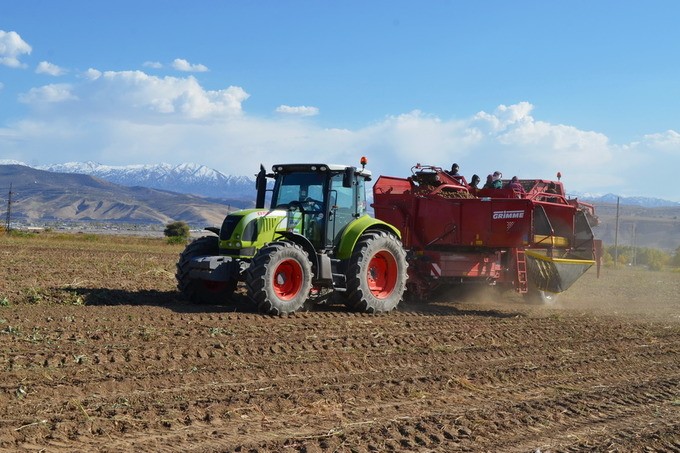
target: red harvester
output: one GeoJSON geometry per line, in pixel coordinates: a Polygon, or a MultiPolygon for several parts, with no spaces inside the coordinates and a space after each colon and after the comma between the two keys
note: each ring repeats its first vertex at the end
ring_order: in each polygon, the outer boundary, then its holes
{"type": "Polygon", "coordinates": [[[415,297],[426,299],[433,290],[442,285],[475,281],[510,287],[531,298],[546,302],[554,300],[557,294],[565,290],[598,260],[601,242],[595,239],[591,227],[598,223],[592,205],[566,198],[562,182],[537,179],[518,180],[523,188],[477,189],[470,187],[464,177],[451,175],[439,167],[418,165],[412,168],[412,176],[407,178],[380,176],[373,187],[375,217],[396,226],[401,232],[403,245],[408,252],[409,268],[408,291],[415,297]]]}

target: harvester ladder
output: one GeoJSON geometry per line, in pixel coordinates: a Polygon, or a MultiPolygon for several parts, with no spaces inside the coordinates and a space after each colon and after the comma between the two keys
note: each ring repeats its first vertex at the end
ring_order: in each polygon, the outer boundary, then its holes
{"type": "Polygon", "coordinates": [[[517,289],[519,293],[527,293],[528,287],[526,257],[525,253],[523,249],[515,249],[515,259],[517,275],[517,289]]]}

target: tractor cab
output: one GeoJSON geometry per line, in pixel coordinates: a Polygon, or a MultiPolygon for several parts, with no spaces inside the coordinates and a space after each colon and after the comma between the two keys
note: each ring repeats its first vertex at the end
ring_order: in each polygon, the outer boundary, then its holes
{"type": "Polygon", "coordinates": [[[345,227],[354,220],[366,214],[365,182],[370,181],[371,173],[363,168],[321,164],[282,164],[272,166],[273,173],[263,174],[265,168],[261,168],[258,178],[258,202],[263,204],[266,197],[265,192],[271,191],[270,210],[287,210],[287,228],[304,236],[311,242],[316,250],[332,249],[338,246],[345,227]],[[272,189],[267,189],[265,178],[274,178],[274,185],[272,189]]]}

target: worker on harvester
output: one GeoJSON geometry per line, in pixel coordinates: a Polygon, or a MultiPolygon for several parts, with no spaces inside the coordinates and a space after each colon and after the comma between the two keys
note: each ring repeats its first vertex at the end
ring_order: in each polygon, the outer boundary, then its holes
{"type": "MultiPolygon", "coordinates": [[[[556,185],[553,181],[550,181],[547,188],[545,192],[551,194],[557,194],[556,185]]],[[[558,198],[554,197],[550,197],[546,199],[546,201],[554,203],[558,203],[558,198]]]]}
{"type": "Polygon", "coordinates": [[[476,191],[480,188],[476,186],[478,185],[480,180],[478,175],[472,175],[472,181],[470,181],[470,189],[474,189],[476,191]]]}
{"type": "Polygon", "coordinates": [[[459,172],[459,166],[457,163],[453,163],[450,171],[445,172],[459,183],[461,184],[465,184],[464,178],[463,177],[459,172]]]}
{"type": "Polygon", "coordinates": [[[507,184],[507,188],[512,189],[518,198],[521,198],[525,193],[523,186],[519,183],[518,178],[517,176],[512,176],[511,181],[507,184]]]}
{"type": "Polygon", "coordinates": [[[457,163],[453,163],[451,167],[451,170],[447,173],[450,175],[454,177],[456,177],[460,176],[459,173],[459,166],[457,163]]]}
{"type": "Polygon", "coordinates": [[[502,173],[499,171],[495,171],[492,176],[492,179],[491,188],[497,189],[501,189],[503,186],[502,177],[502,173]]]}

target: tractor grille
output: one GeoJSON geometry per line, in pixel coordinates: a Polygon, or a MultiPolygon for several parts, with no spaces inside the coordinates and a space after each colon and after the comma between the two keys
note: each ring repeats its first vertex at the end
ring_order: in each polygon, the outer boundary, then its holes
{"type": "Polygon", "coordinates": [[[281,217],[264,217],[259,219],[259,230],[263,232],[268,232],[274,230],[281,221],[281,217]]]}
{"type": "Polygon", "coordinates": [[[228,215],[225,219],[221,227],[220,232],[220,240],[226,240],[230,239],[237,225],[242,217],[233,215],[228,215]]]}

